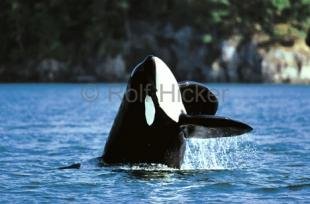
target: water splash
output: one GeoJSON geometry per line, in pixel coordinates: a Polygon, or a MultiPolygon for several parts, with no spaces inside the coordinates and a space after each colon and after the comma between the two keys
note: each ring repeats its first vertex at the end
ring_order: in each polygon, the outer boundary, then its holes
{"type": "MultiPolygon", "coordinates": [[[[246,134],[241,136],[235,137],[218,138],[206,139],[201,139],[195,138],[187,139],[186,144],[186,149],[184,159],[181,170],[216,170],[233,169],[237,169],[246,168],[253,164],[251,161],[255,160],[256,156],[256,149],[252,140],[252,136],[246,134]]],[[[139,165],[135,165],[131,166],[124,165],[119,169],[126,170],[143,171],[147,172],[158,171],[164,171],[166,172],[175,171],[178,169],[171,168],[165,165],[159,164],[143,164],[139,165]]]]}
{"type": "MultiPolygon", "coordinates": [[[[252,165],[256,165],[252,162],[255,161],[257,156],[255,146],[253,141],[253,135],[247,134],[241,136],[235,137],[217,138],[203,139],[195,138],[187,139],[186,144],[186,149],[183,163],[180,170],[214,170],[237,169],[246,168],[252,165]]],[[[115,169],[127,171],[142,171],[149,172],[156,171],[173,172],[179,170],[167,166],[162,164],[145,164],[141,164],[129,165],[125,165],[119,166],[115,169]]],[[[86,169],[98,168],[98,158],[97,158],[84,161],[81,168],[86,169]]]]}
{"type": "Polygon", "coordinates": [[[187,140],[185,153],[184,162],[182,166],[182,170],[207,169],[215,170],[222,169],[227,169],[244,168],[249,165],[247,162],[250,157],[251,161],[255,155],[255,149],[253,145],[250,141],[249,135],[245,135],[238,137],[217,138],[207,139],[202,139],[192,138],[187,140]]]}
{"type": "Polygon", "coordinates": [[[150,164],[146,164],[141,163],[143,164],[128,165],[124,165],[117,168],[123,170],[135,170],[152,171],[167,171],[167,172],[171,171],[175,171],[176,169],[166,166],[168,165],[160,164],[154,164],[156,163],[150,164]]]}

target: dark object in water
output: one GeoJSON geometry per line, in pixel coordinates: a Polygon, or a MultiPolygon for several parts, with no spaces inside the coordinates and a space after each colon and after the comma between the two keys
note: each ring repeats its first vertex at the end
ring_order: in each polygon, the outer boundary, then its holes
{"type": "Polygon", "coordinates": [[[69,166],[62,167],[58,168],[59,170],[70,169],[78,169],[82,166],[81,165],[80,163],[76,163],[74,164],[73,164],[69,166]]]}
{"type": "Polygon", "coordinates": [[[216,97],[205,85],[195,82],[185,82],[178,84],[174,76],[166,64],[160,59],[154,56],[147,56],[145,60],[136,66],[131,75],[120,107],[106,143],[102,157],[102,162],[109,165],[124,164],[154,163],[166,165],[173,168],[180,168],[183,160],[185,149],[185,138],[191,138],[195,137],[202,138],[229,137],[243,134],[252,130],[250,126],[241,122],[230,119],[224,117],[214,116],[217,110],[218,104],[216,97]],[[206,135],[195,135],[195,127],[202,127],[208,130],[206,135]]]}

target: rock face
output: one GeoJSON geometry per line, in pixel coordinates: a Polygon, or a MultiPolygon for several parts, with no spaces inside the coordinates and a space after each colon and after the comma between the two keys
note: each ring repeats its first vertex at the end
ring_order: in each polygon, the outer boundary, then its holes
{"type": "Polygon", "coordinates": [[[230,39],[224,40],[221,44],[220,57],[214,61],[212,67],[212,71],[213,81],[232,82],[262,82],[261,63],[262,59],[260,55],[257,50],[257,43],[253,41],[249,41],[241,42],[239,37],[234,37],[230,39]]]}
{"type": "Polygon", "coordinates": [[[133,21],[128,24],[126,31],[127,38],[124,42],[119,52],[115,54],[105,53],[103,56],[85,60],[90,63],[73,65],[69,65],[54,59],[46,59],[41,61],[37,67],[38,74],[41,81],[64,81],[70,76],[73,81],[106,81],[110,82],[125,81],[127,76],[129,75],[137,61],[141,61],[146,55],[153,54],[163,59],[173,70],[178,80],[182,80],[189,79],[210,82],[273,82],[280,83],[284,82],[295,83],[310,83],[310,52],[308,47],[303,39],[284,45],[277,43],[273,43],[263,47],[264,41],[256,35],[246,37],[241,35],[234,35],[226,39],[213,39],[212,43],[204,43],[203,40],[204,33],[201,33],[190,26],[176,27],[169,23],[148,23],[140,21],[133,21]]]}
{"type": "MultiPolygon", "coordinates": [[[[218,40],[218,44],[212,47],[202,42],[203,34],[188,26],[176,28],[169,24],[161,26],[157,24],[152,25],[148,24],[141,26],[139,22],[135,22],[130,28],[130,35],[129,42],[123,54],[127,62],[126,67],[130,66],[147,54],[151,54],[158,55],[173,68],[176,75],[179,80],[189,79],[211,82],[274,82],[309,83],[309,60],[310,52],[304,40],[301,40],[290,47],[286,47],[275,43],[268,46],[261,46],[262,42],[259,37],[255,36],[245,38],[241,36],[233,36],[227,39],[218,40]],[[142,27],[146,29],[141,30],[142,27]]],[[[127,72],[131,72],[130,68],[127,72]]]]}
{"type": "Polygon", "coordinates": [[[98,63],[95,69],[96,73],[96,75],[99,79],[100,80],[112,82],[119,81],[123,80],[126,75],[125,63],[122,55],[120,54],[116,55],[118,56],[113,57],[109,56],[104,60],[100,63],[98,63]]]}
{"type": "MultiPolygon", "coordinates": [[[[134,22],[130,29],[130,33],[124,54],[128,67],[140,60],[148,54],[153,54],[163,59],[173,70],[179,80],[184,80],[189,78],[194,79],[198,79],[204,81],[208,79],[210,69],[210,65],[206,61],[208,54],[208,50],[206,46],[202,41],[202,35],[188,26],[178,28],[174,28],[171,24],[160,25],[156,24],[152,25],[148,24],[141,26],[141,22],[134,22]],[[141,27],[145,28],[141,31],[141,27]]],[[[130,72],[132,67],[127,71],[130,72]]]]}
{"type": "Polygon", "coordinates": [[[39,80],[41,81],[48,82],[52,82],[56,80],[65,81],[65,71],[66,73],[65,67],[66,69],[65,63],[59,61],[55,59],[43,59],[38,65],[36,69],[37,72],[39,76],[39,80]]]}
{"type": "Polygon", "coordinates": [[[271,48],[268,52],[265,53],[262,64],[262,69],[265,82],[280,82],[303,83],[310,83],[310,52],[309,47],[307,47],[304,41],[298,41],[293,46],[288,48],[279,46],[271,48]]]}

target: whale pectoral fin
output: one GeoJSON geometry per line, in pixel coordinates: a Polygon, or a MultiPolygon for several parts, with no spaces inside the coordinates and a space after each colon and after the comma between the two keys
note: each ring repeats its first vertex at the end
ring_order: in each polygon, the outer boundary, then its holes
{"type": "Polygon", "coordinates": [[[203,138],[207,138],[226,137],[236,136],[249,132],[253,130],[253,128],[246,124],[239,121],[234,120],[224,117],[217,116],[211,115],[198,115],[192,116],[184,114],[183,113],[180,117],[180,124],[183,125],[195,127],[193,131],[189,133],[187,137],[203,138]]]}
{"type": "Polygon", "coordinates": [[[179,86],[182,98],[182,101],[188,114],[191,115],[196,115],[200,114],[207,115],[213,115],[216,113],[218,106],[218,100],[216,96],[203,84],[191,81],[185,81],[179,83],[179,86]]]}

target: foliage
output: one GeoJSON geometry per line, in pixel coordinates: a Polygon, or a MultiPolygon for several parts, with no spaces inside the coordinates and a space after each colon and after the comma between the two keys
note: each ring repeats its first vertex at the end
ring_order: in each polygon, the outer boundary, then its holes
{"type": "Polygon", "coordinates": [[[104,0],[51,0],[47,1],[29,0],[0,0],[0,25],[1,29],[0,40],[0,66],[6,67],[1,72],[3,76],[14,75],[19,71],[8,69],[15,66],[19,67],[30,62],[38,62],[43,59],[51,58],[63,61],[71,65],[84,63],[109,55],[114,55],[122,50],[129,34],[127,28],[130,21],[143,21],[149,23],[161,23],[170,22],[176,27],[188,25],[205,34],[201,43],[215,43],[219,40],[237,32],[245,36],[257,31],[258,28],[272,36],[274,32],[274,24],[284,23],[296,30],[304,33],[309,29],[310,19],[310,0],[273,0],[269,1],[253,0],[197,0],[193,1],[187,0],[160,0],[156,1],[150,0],[118,0],[114,1],[104,0]]]}

